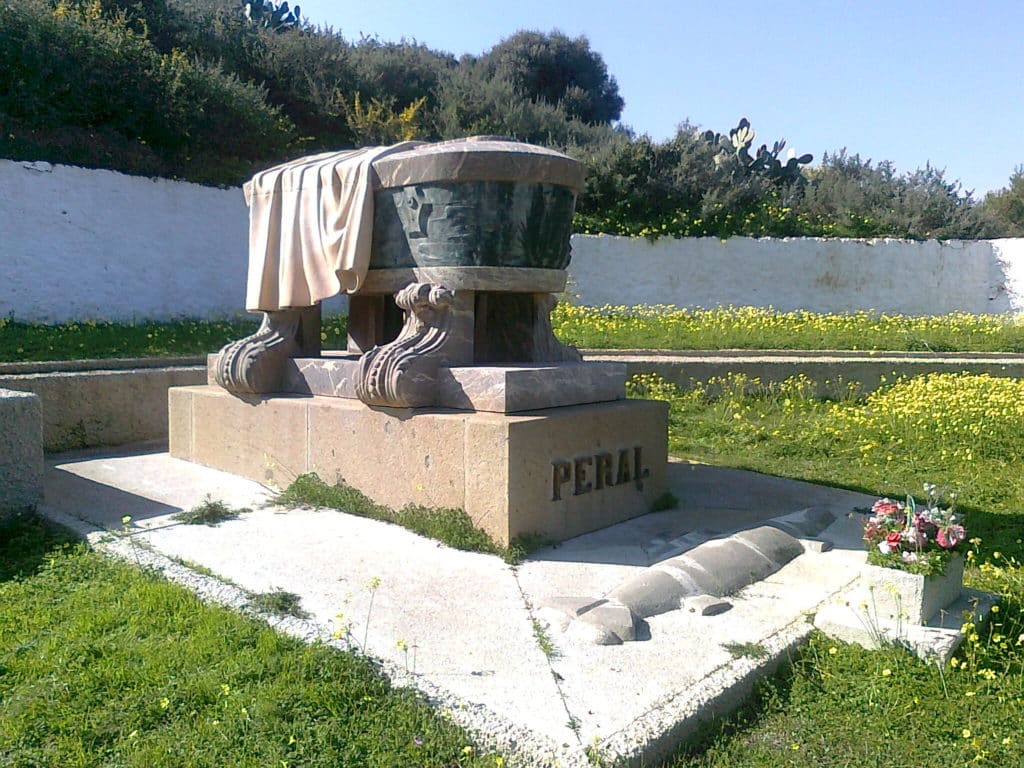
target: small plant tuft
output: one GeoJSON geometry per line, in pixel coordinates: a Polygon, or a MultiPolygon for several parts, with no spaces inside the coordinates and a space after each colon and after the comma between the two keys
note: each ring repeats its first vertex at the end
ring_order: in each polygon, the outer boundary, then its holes
{"type": "Polygon", "coordinates": [[[282,590],[276,590],[252,595],[248,603],[251,608],[259,612],[283,617],[288,616],[304,619],[309,617],[308,613],[301,608],[301,597],[295,593],[282,590]]]}
{"type": "Polygon", "coordinates": [[[651,507],[652,512],[664,511],[677,508],[679,503],[678,498],[670,491],[667,490],[652,502],[651,507]]]}
{"type": "Polygon", "coordinates": [[[534,637],[540,649],[546,657],[551,658],[557,654],[556,649],[543,625],[535,618],[531,618],[531,621],[534,637]]]}
{"type": "Polygon", "coordinates": [[[533,534],[524,534],[513,538],[503,555],[504,560],[511,565],[518,565],[533,552],[545,547],[553,545],[555,541],[541,534],[533,534]]]}
{"type": "Polygon", "coordinates": [[[731,642],[722,645],[733,658],[744,658],[759,659],[766,658],[768,654],[767,650],[762,644],[750,642],[739,643],[731,642]]]}
{"type": "Polygon", "coordinates": [[[246,507],[238,508],[233,508],[218,500],[214,500],[208,495],[202,503],[192,509],[183,511],[172,516],[176,521],[191,525],[206,525],[215,526],[224,521],[235,519],[241,514],[252,512],[251,508],[246,507]]]}

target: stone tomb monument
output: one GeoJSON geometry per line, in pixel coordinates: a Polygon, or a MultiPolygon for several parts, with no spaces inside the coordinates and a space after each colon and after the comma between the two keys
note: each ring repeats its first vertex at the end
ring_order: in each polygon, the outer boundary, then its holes
{"type": "Polygon", "coordinates": [[[247,309],[265,312],[260,330],[211,356],[209,385],[170,390],[170,452],[175,456],[282,486],[304,472],[316,472],[326,483],[343,482],[396,509],[408,503],[461,508],[499,544],[532,533],[558,541],[645,513],[666,488],[667,406],[661,402],[625,399],[625,365],[587,362],[553,336],[549,315],[566,283],[572,213],[584,179],[581,164],[552,150],[491,136],[432,144],[415,143],[307,158],[260,174],[245,188],[251,216],[247,309]],[[350,294],[347,351],[321,352],[319,301],[344,290],[350,294]]]}

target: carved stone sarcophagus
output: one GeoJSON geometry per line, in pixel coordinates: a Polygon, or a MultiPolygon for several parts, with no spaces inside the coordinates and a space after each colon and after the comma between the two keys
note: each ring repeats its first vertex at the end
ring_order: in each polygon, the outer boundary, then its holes
{"type": "MultiPolygon", "coordinates": [[[[290,391],[357,397],[370,404],[402,407],[447,404],[438,400],[438,368],[490,364],[528,364],[579,361],[578,352],[557,342],[551,331],[549,315],[555,301],[553,294],[564,289],[575,199],[583,184],[582,165],[560,152],[496,137],[475,137],[433,144],[409,144],[375,158],[370,166],[372,229],[366,271],[354,279],[359,288],[349,296],[348,358],[331,356],[332,392],[309,384],[309,376],[289,375],[291,358],[306,374],[312,371],[310,360],[319,358],[319,310],[290,307],[270,310],[258,334],[225,347],[215,366],[216,381],[238,394],[290,391]]],[[[273,267],[286,271],[283,254],[273,267]]],[[[309,184],[313,174],[304,173],[301,183],[309,184]]]]}
{"type": "Polygon", "coordinates": [[[584,361],[552,334],[550,313],[566,283],[573,209],[584,179],[580,164],[561,153],[504,139],[479,137],[435,144],[413,143],[305,158],[259,173],[245,189],[250,209],[250,257],[246,308],[266,313],[259,332],[225,347],[210,363],[215,386],[180,388],[170,394],[169,441],[172,455],[279,485],[310,471],[328,482],[345,482],[379,502],[399,509],[407,504],[464,509],[475,524],[504,546],[523,534],[561,540],[647,512],[666,489],[667,404],[625,398],[626,364],[584,361]],[[322,352],[319,302],[344,290],[349,294],[347,349],[322,352]]]}

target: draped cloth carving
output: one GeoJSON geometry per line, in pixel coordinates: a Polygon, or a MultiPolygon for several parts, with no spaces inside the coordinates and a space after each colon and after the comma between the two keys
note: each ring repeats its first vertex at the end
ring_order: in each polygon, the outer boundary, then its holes
{"type": "Polygon", "coordinates": [[[244,186],[245,199],[250,211],[249,253],[246,307],[249,311],[267,311],[312,306],[343,291],[355,293],[363,282],[369,265],[373,224],[373,163],[382,157],[418,146],[420,142],[405,142],[391,146],[327,153],[306,157],[274,167],[258,174],[244,186]]]}

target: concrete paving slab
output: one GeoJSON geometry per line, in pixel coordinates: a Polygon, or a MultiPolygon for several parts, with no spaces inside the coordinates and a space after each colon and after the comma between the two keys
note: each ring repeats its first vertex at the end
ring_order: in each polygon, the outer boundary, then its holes
{"type": "MultiPolygon", "coordinates": [[[[588,766],[587,747],[622,765],[650,765],[669,753],[705,719],[739,705],[757,678],[771,672],[812,630],[813,612],[851,587],[864,563],[859,507],[871,506],[872,497],[733,470],[673,461],[668,476],[681,508],[649,515],[539,551],[515,568],[492,556],[455,551],[400,528],[330,510],[274,507],[269,490],[256,483],[149,450],[136,453],[87,452],[49,457],[42,513],[100,531],[121,532],[123,515],[131,516],[131,536],[105,535],[119,547],[134,545],[175,579],[193,563],[250,593],[281,590],[297,593],[309,620],[285,631],[327,640],[340,627],[348,630],[339,644],[376,656],[397,684],[413,685],[479,735],[483,744],[504,751],[510,765],[588,766]],[[708,541],[789,515],[789,530],[800,531],[793,514],[809,508],[827,511],[834,521],[817,536],[833,545],[831,550],[809,548],[770,575],[722,598],[727,610],[706,616],[696,603],[635,621],[635,637],[617,645],[595,645],[582,633],[572,634],[550,606],[581,610],[660,561],[680,555],[708,541]],[[207,497],[253,511],[215,526],[185,525],[171,519],[176,512],[198,505],[207,497]]],[[[613,601],[593,614],[623,624],[629,616],[613,601]]],[[[191,585],[204,595],[212,589],[207,577],[191,585]]]]}

